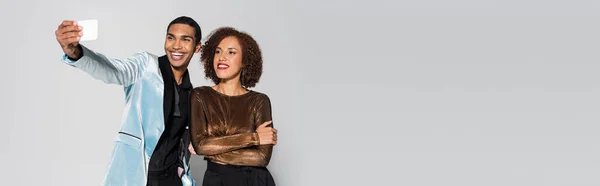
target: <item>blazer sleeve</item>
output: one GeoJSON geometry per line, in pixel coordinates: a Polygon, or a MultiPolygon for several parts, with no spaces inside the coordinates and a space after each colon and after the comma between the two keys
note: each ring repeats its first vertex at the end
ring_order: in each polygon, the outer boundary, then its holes
{"type": "Polygon", "coordinates": [[[62,61],[67,64],[83,71],[87,73],[96,79],[100,80],[108,84],[116,84],[124,86],[128,86],[134,83],[141,78],[143,70],[147,65],[149,60],[150,54],[146,52],[141,52],[134,54],[134,55],[124,59],[120,59],[112,58],[96,52],[80,44],[82,50],[83,56],[79,59],[75,61],[70,59],[66,54],[63,54],[62,61]]]}

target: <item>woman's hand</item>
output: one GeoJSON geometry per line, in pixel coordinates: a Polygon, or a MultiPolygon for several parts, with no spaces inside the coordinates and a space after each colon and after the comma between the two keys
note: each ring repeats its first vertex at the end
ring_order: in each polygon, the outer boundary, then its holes
{"type": "Polygon", "coordinates": [[[190,144],[188,147],[189,152],[193,155],[197,155],[197,154],[194,149],[191,143],[190,144]]]}
{"type": "Polygon", "coordinates": [[[267,121],[260,125],[256,130],[257,134],[258,132],[259,140],[259,144],[262,145],[273,144],[274,146],[277,142],[277,130],[271,127],[265,127],[268,125],[272,123],[272,121],[267,121]]]}

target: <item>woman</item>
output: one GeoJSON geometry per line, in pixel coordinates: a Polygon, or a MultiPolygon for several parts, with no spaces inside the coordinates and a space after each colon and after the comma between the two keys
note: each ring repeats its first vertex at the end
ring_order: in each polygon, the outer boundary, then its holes
{"type": "Polygon", "coordinates": [[[207,86],[198,87],[193,90],[191,96],[191,134],[193,150],[197,153],[203,155],[208,163],[203,182],[203,186],[239,186],[243,185],[260,186],[275,186],[274,180],[266,167],[270,160],[273,146],[277,141],[276,130],[271,126],[271,109],[269,97],[262,93],[246,89],[255,86],[262,73],[262,58],[260,48],[254,39],[249,35],[229,27],[218,29],[211,34],[201,50],[201,61],[204,66],[206,78],[212,80],[216,85],[211,87],[207,86]]]}

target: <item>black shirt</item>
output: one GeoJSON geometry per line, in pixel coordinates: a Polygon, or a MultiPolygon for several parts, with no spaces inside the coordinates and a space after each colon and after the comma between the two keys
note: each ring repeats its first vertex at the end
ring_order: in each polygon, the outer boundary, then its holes
{"type": "MultiPolygon", "coordinates": [[[[180,155],[179,151],[181,139],[188,125],[190,109],[189,104],[189,95],[193,87],[190,81],[188,71],[184,73],[181,84],[177,85],[171,70],[171,74],[167,72],[165,78],[172,78],[172,81],[164,81],[166,90],[168,86],[172,86],[174,90],[171,104],[172,108],[165,119],[165,129],[162,134],[153,153],[149,163],[149,171],[164,171],[172,167],[178,163],[178,159],[180,155]],[[173,82],[169,83],[166,82],[173,82]]],[[[164,99],[167,99],[166,94],[164,99]]],[[[165,73],[166,70],[162,72],[165,73]]]]}

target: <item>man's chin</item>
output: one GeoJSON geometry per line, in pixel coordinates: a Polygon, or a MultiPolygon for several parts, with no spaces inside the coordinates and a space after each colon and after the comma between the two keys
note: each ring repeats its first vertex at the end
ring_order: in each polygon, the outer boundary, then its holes
{"type": "Polygon", "coordinates": [[[172,62],[171,65],[173,68],[178,69],[183,69],[187,68],[188,65],[186,65],[190,63],[180,62],[182,63],[172,62]]]}

